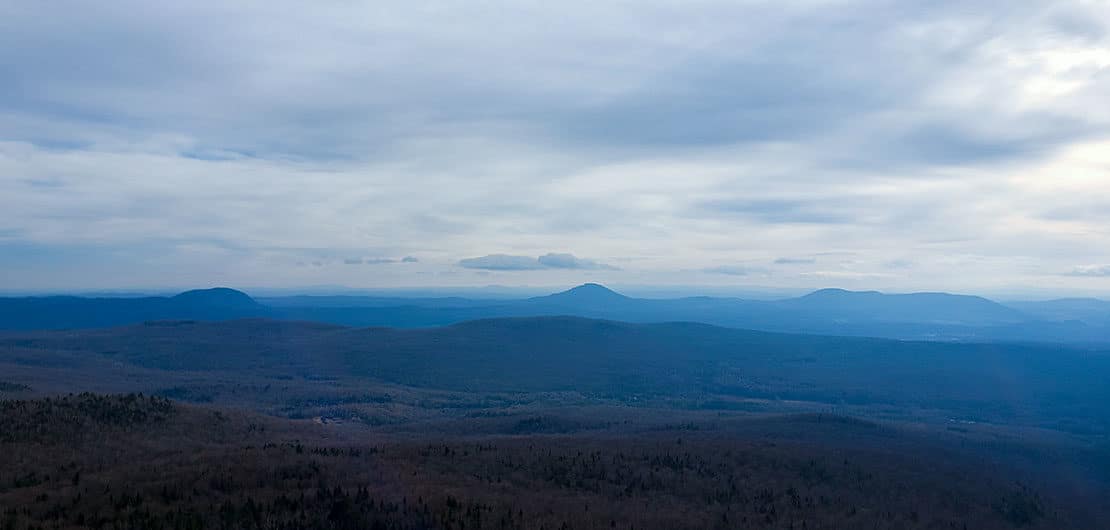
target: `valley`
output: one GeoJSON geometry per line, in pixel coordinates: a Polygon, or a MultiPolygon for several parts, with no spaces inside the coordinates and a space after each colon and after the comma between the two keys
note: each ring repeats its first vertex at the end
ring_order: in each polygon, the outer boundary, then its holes
{"type": "Polygon", "coordinates": [[[111,327],[0,331],[0,522],[7,528],[75,527],[208,528],[845,528],[1095,528],[1107,515],[1101,501],[1110,490],[1110,354],[1094,346],[1009,342],[916,341],[745,330],[694,322],[641,323],[555,315],[478,319],[437,327],[351,327],[329,322],[232,316],[244,299],[222,293],[219,300],[199,302],[201,319],[150,320],[111,327]]]}

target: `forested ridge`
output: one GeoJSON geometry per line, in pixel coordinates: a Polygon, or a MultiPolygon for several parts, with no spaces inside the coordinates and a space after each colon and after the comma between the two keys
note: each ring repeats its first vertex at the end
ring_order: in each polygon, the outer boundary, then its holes
{"type": "MultiPolygon", "coordinates": [[[[312,422],[292,422],[232,411],[177,405],[156,396],[84,394],[57,398],[0,402],[0,464],[1,528],[153,528],[176,529],[225,528],[541,529],[664,528],[1082,528],[1085,523],[1060,500],[989,469],[923,446],[912,452],[865,449],[720,433],[680,425],[637,436],[557,435],[349,439],[312,422]]],[[[896,436],[880,426],[828,416],[783,417],[779,425],[797,425],[830,436],[896,436]]]]}

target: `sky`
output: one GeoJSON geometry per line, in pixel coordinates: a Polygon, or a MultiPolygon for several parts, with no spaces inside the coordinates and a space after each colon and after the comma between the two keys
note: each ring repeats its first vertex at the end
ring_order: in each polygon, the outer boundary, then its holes
{"type": "Polygon", "coordinates": [[[0,2],[0,290],[34,290],[342,285],[356,287],[606,284],[929,290],[1107,296],[1110,292],[1110,9],[1108,1],[796,1],[428,2],[284,1],[96,2],[0,2]]]}

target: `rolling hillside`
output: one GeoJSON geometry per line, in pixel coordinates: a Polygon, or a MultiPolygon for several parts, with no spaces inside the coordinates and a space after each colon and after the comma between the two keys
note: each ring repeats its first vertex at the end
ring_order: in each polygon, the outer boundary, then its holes
{"type": "Polygon", "coordinates": [[[922,407],[948,411],[948,415],[980,421],[1011,422],[1100,431],[1110,426],[1110,354],[1065,348],[993,344],[961,344],[785,334],[729,329],[694,323],[635,324],[567,317],[485,319],[426,329],[350,328],[315,323],[250,320],[222,322],[163,322],[101,330],[0,334],[0,358],[12,362],[47,362],[51,355],[98,358],[156,370],[241,372],[286,377],[316,376],[358,377],[423,388],[479,392],[574,392],[625,399],[647,399],[654,396],[747,399],[797,400],[835,405],[922,407]]]}

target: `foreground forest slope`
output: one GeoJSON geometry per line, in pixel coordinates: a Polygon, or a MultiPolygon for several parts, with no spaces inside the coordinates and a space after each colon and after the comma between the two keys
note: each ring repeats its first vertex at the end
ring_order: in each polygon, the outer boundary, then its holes
{"type": "Polygon", "coordinates": [[[914,434],[831,416],[801,416],[749,421],[737,431],[657,431],[618,437],[584,435],[468,438],[395,438],[332,430],[314,423],[285,421],[214,409],[177,405],[157,397],[82,395],[42,400],[0,401],[0,523],[4,529],[49,528],[256,528],[633,529],[734,528],[807,529],[860,528],[1052,529],[1095,528],[1094,504],[1035,482],[1026,483],[984,462],[933,445],[914,434]],[[820,444],[791,439],[794,431],[830,441],[820,444]]]}

